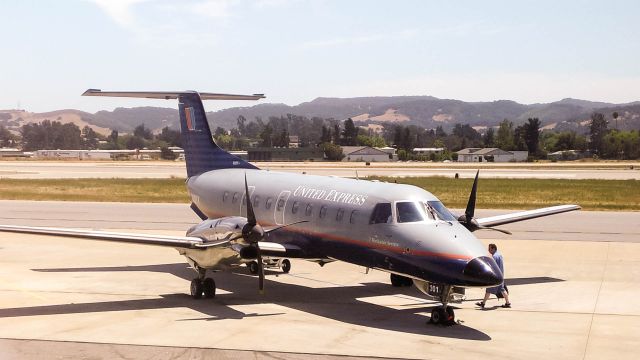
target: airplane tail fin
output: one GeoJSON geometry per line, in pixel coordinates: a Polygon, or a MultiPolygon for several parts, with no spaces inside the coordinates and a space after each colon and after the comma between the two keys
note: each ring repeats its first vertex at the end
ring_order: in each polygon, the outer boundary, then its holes
{"type": "Polygon", "coordinates": [[[211,170],[233,168],[258,169],[255,166],[229,153],[218,146],[213,139],[202,102],[202,100],[257,100],[265,97],[261,94],[247,95],[239,95],[204,93],[199,93],[194,91],[176,92],[105,92],[94,89],[89,89],[82,95],[90,96],[136,97],[141,98],[170,99],[178,99],[182,139],[185,156],[188,177],[198,175],[211,170]]]}

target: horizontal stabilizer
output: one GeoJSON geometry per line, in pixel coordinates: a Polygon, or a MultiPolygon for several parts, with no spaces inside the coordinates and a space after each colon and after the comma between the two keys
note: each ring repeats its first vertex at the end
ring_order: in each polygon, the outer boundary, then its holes
{"type": "Polygon", "coordinates": [[[94,96],[117,97],[142,98],[157,99],[176,99],[183,94],[195,94],[197,93],[202,100],[257,100],[265,98],[264,94],[240,95],[232,94],[206,93],[198,93],[194,91],[180,91],[176,92],[154,91],[103,91],[99,89],[87,89],[81,96],[94,96]]]}
{"type": "Polygon", "coordinates": [[[525,220],[557,214],[570,211],[579,210],[582,208],[577,205],[558,205],[560,206],[555,206],[520,212],[477,219],[478,225],[486,227],[491,227],[525,220]]]}

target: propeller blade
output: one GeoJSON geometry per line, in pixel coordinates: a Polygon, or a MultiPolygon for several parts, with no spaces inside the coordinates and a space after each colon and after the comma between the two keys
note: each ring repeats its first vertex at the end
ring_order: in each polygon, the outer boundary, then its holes
{"type": "Polygon", "coordinates": [[[300,221],[278,226],[273,228],[265,229],[264,231],[265,235],[270,233],[281,229],[292,225],[309,222],[310,221],[304,220],[300,221]]]}
{"type": "Polygon", "coordinates": [[[262,260],[261,253],[259,248],[258,246],[257,259],[258,267],[259,287],[259,292],[260,294],[264,294],[264,266],[262,260]]]}
{"type": "Polygon", "coordinates": [[[506,230],[501,229],[497,228],[488,227],[484,226],[478,226],[478,229],[483,230],[491,230],[500,232],[508,235],[512,235],[512,233],[506,230]]]}
{"type": "Polygon", "coordinates": [[[465,212],[465,214],[466,222],[470,222],[472,218],[473,220],[475,210],[476,200],[477,189],[477,185],[479,174],[479,170],[478,170],[475,177],[470,195],[467,206],[465,212]]]}
{"type": "Polygon", "coordinates": [[[254,211],[250,198],[250,194],[248,188],[247,178],[245,173],[245,194],[246,201],[247,215],[248,223],[252,226],[256,225],[257,224],[257,220],[254,211]]]}

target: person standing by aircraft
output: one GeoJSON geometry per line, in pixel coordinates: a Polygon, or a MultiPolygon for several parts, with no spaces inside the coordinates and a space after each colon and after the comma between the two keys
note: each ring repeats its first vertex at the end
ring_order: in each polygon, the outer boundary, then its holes
{"type": "MultiPolygon", "coordinates": [[[[509,295],[506,287],[504,281],[499,285],[491,288],[487,288],[485,294],[483,301],[475,304],[483,309],[486,303],[489,298],[491,294],[493,294],[499,297],[501,294],[505,299],[505,304],[501,306],[504,308],[510,308],[511,304],[509,300],[509,295]]],[[[501,253],[497,249],[497,245],[493,244],[489,244],[488,249],[498,266],[504,277],[504,266],[503,257],[501,253]]]]}

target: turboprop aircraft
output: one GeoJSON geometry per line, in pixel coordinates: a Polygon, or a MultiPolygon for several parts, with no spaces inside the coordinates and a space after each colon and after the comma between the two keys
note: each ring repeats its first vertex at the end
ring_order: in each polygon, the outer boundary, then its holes
{"type": "Polygon", "coordinates": [[[494,226],[580,209],[578,205],[563,205],[479,219],[474,217],[478,177],[477,172],[464,215],[455,216],[431,193],[415,186],[364,180],[266,171],[227,152],[217,146],[210,131],[202,100],[257,100],[265,97],[261,94],[243,95],[185,92],[105,92],[90,88],[82,95],[166,99],[178,99],[182,138],[188,176],[186,185],[192,201],[191,207],[203,221],[190,228],[183,237],[133,234],[56,228],[0,225],[0,231],[37,234],[153,245],[175,248],[199,275],[191,281],[190,293],[194,299],[215,297],[216,283],[206,271],[229,270],[245,264],[257,275],[259,291],[264,289],[264,266],[280,266],[285,273],[291,269],[289,258],[307,259],[321,265],[338,260],[388,272],[394,286],[413,285],[429,297],[443,303],[431,311],[431,322],[451,325],[455,318],[450,302],[460,300],[466,287],[491,287],[503,282],[503,275],[483,244],[473,235],[473,231],[484,229],[498,230],[494,226]]]}

